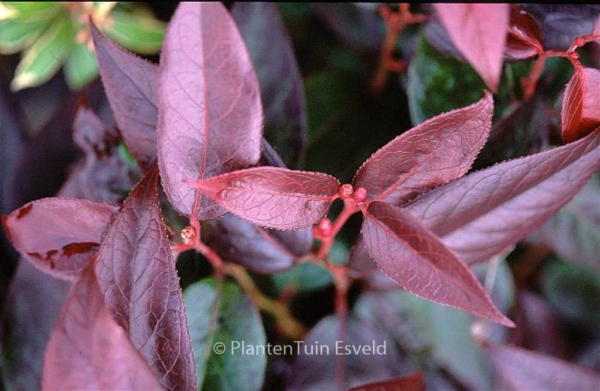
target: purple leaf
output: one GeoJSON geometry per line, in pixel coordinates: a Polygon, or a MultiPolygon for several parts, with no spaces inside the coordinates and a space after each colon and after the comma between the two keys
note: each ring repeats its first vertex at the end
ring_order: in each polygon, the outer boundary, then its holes
{"type": "Polygon", "coordinates": [[[58,318],[71,283],[54,278],[36,268],[29,262],[21,258],[7,292],[6,299],[2,304],[2,314],[7,318],[0,326],[1,341],[2,351],[0,355],[0,365],[2,369],[3,384],[9,389],[30,390],[36,390],[40,389],[44,353],[48,339],[58,318]]]}
{"type": "Polygon", "coordinates": [[[202,230],[203,240],[224,259],[242,265],[248,269],[256,272],[269,274],[278,273],[291,267],[304,255],[310,251],[312,243],[312,232],[310,228],[288,231],[271,230],[256,226],[231,214],[228,213],[218,219],[205,222],[202,230]]]}
{"type": "Polygon", "coordinates": [[[578,366],[552,357],[533,352],[520,348],[506,345],[486,344],[485,347],[502,381],[513,389],[524,390],[554,390],[558,391],[567,390],[598,390],[600,386],[600,375],[587,368],[578,366]]]}
{"type": "Polygon", "coordinates": [[[136,183],[135,177],[139,176],[139,171],[131,169],[130,164],[118,152],[118,148],[121,138],[117,131],[106,127],[91,109],[81,105],[77,113],[73,126],[73,138],[78,147],[84,152],[84,158],[72,168],[70,176],[61,189],[61,193],[67,194],[71,197],[93,200],[100,200],[117,204],[121,203],[124,197],[136,183]]]}
{"type": "Polygon", "coordinates": [[[14,211],[3,219],[5,229],[15,248],[30,262],[39,269],[56,277],[64,279],[74,279],[79,271],[85,266],[87,262],[98,250],[101,237],[112,214],[119,210],[116,206],[100,202],[79,199],[61,198],[44,198],[29,203],[14,211]]]}
{"type": "Polygon", "coordinates": [[[476,157],[486,141],[490,130],[493,107],[492,95],[486,92],[485,97],[473,105],[436,116],[397,137],[372,155],[357,172],[354,179],[354,188],[363,187],[367,190],[368,200],[383,201],[398,205],[423,192],[457,178],[467,173],[476,157]]]}
{"type": "Polygon", "coordinates": [[[563,206],[568,203],[587,182],[600,165],[600,129],[580,140],[548,151],[505,162],[471,174],[426,193],[407,206],[407,210],[435,233],[468,264],[482,262],[522,239],[538,228],[563,206]]]}
{"type": "Polygon", "coordinates": [[[597,23],[600,12],[600,5],[591,3],[587,4],[579,4],[569,3],[565,4],[547,3],[540,2],[538,3],[523,3],[523,7],[534,17],[539,24],[544,38],[544,49],[566,50],[573,43],[577,36],[592,33],[595,23],[597,23]]]}
{"type": "Polygon", "coordinates": [[[565,260],[583,265],[600,272],[600,235],[600,178],[591,180],[572,200],[544,225],[540,229],[535,236],[561,256],[565,260]]]}
{"type": "Polygon", "coordinates": [[[150,365],[161,377],[161,382],[167,389],[195,389],[194,364],[179,281],[175,268],[175,264],[166,233],[158,201],[158,171],[155,166],[134,189],[124,203],[120,211],[116,214],[106,232],[101,245],[96,266],[99,283],[104,294],[106,304],[115,320],[129,335],[134,345],[150,365]]]}
{"type": "Polygon", "coordinates": [[[169,200],[176,210],[188,216],[193,215],[201,220],[216,218],[224,212],[209,200],[203,199],[199,191],[183,184],[184,179],[203,179],[256,164],[259,160],[262,129],[262,111],[259,86],[251,62],[239,33],[226,8],[220,3],[180,3],[167,30],[164,41],[159,69],[159,82],[158,158],[163,186],[169,200]]]}
{"type": "Polygon", "coordinates": [[[372,202],[366,211],[362,231],[367,249],[380,268],[403,288],[422,298],[441,304],[465,310],[506,326],[512,327],[515,325],[497,309],[473,273],[453,252],[449,250],[439,238],[408,213],[397,207],[381,202],[372,202]]]}
{"type": "Polygon", "coordinates": [[[276,3],[264,2],[235,2],[232,11],[232,16],[236,23],[243,38],[255,68],[260,86],[262,100],[264,107],[264,115],[265,137],[271,141],[278,151],[283,155],[290,166],[294,168],[304,159],[307,131],[305,99],[302,79],[295,56],[293,47],[278,11],[276,3]]]}
{"type": "Polygon", "coordinates": [[[90,26],[102,81],[116,120],[127,146],[142,169],[147,170],[156,158],[156,149],[157,97],[156,87],[158,70],[157,66],[119,47],[99,31],[93,22],[90,22],[90,26]]]}
{"type": "Polygon", "coordinates": [[[274,167],[257,167],[236,171],[199,181],[189,181],[191,185],[196,187],[203,193],[232,213],[259,226],[278,229],[295,229],[307,227],[319,221],[327,212],[331,204],[338,196],[339,182],[333,177],[323,173],[298,171],[274,167]]]}
{"type": "Polygon", "coordinates": [[[68,296],[60,317],[51,335],[46,349],[42,379],[42,389],[93,389],[162,390],[160,383],[153,371],[135,349],[124,331],[113,319],[104,305],[103,297],[94,274],[93,265],[91,265],[83,270],[68,296]]]}
{"type": "Polygon", "coordinates": [[[493,92],[497,91],[501,75],[503,55],[509,20],[509,4],[482,4],[438,3],[434,5],[442,23],[456,46],[482,78],[493,92]]]}

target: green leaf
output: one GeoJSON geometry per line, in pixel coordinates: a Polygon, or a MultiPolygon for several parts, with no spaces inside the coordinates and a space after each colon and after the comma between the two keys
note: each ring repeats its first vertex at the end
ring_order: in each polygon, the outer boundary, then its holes
{"type": "Polygon", "coordinates": [[[59,7],[61,6],[59,2],[2,2],[2,5],[6,6],[15,10],[18,12],[19,16],[31,16],[34,14],[41,16],[46,15],[46,18],[59,7]]]}
{"type": "Polygon", "coordinates": [[[297,292],[306,292],[320,289],[332,284],[331,274],[322,266],[312,263],[303,263],[285,272],[278,274],[272,276],[276,289],[280,292],[287,288],[293,288],[297,292]]]}
{"type": "Polygon", "coordinates": [[[16,53],[23,50],[32,44],[46,28],[48,23],[42,22],[28,23],[18,19],[10,19],[0,21],[0,31],[2,32],[0,35],[0,54],[9,54],[16,53]]]}
{"type": "Polygon", "coordinates": [[[600,329],[600,294],[600,273],[593,272],[589,268],[573,264],[555,260],[546,268],[543,279],[542,290],[545,297],[547,297],[552,307],[557,310],[560,315],[569,322],[583,325],[591,331],[600,329]]]}
{"type": "Polygon", "coordinates": [[[102,27],[106,35],[124,48],[137,53],[144,54],[154,54],[160,51],[166,26],[164,22],[160,21],[145,13],[130,13],[114,10],[109,14],[113,24],[105,23],[102,27]]]}
{"type": "Polygon", "coordinates": [[[266,354],[262,354],[266,348],[266,339],[259,312],[248,298],[242,294],[233,282],[218,283],[213,277],[190,285],[184,292],[190,335],[194,352],[199,389],[238,390],[261,390],[266,366],[266,354]],[[225,348],[221,354],[217,353],[219,347],[225,348]]]}
{"type": "Polygon", "coordinates": [[[429,118],[451,110],[466,106],[480,98],[484,89],[486,89],[486,84],[469,64],[445,56],[429,45],[422,36],[418,42],[416,54],[409,65],[407,91],[411,116],[414,126],[429,118]]]}
{"type": "Polygon", "coordinates": [[[474,320],[472,315],[463,311],[424,300],[405,291],[391,291],[387,292],[372,292],[362,295],[354,308],[358,317],[379,324],[395,338],[397,342],[407,350],[411,356],[420,361],[419,366],[433,373],[436,367],[439,369],[444,368],[449,371],[469,389],[491,389],[489,361],[483,350],[472,341],[469,328],[474,320]]]}
{"type": "Polygon", "coordinates": [[[79,90],[98,76],[99,72],[95,54],[89,50],[87,43],[76,43],[73,46],[69,57],[65,65],[65,69],[64,70],[67,83],[72,90],[79,90]]]}
{"type": "Polygon", "coordinates": [[[28,49],[24,52],[24,56],[17,67],[15,77],[11,84],[11,89],[14,91],[29,87],[39,86],[49,80],[59,69],[71,51],[76,29],[66,14],[65,17],[58,18],[48,30],[28,49]]]}

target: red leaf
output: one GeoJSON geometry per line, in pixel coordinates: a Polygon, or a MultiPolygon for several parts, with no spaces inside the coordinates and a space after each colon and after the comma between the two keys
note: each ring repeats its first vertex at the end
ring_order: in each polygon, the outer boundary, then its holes
{"type": "Polygon", "coordinates": [[[112,214],[118,210],[116,206],[100,202],[79,199],[61,198],[44,198],[29,203],[14,211],[3,219],[5,229],[14,247],[30,262],[39,269],[58,278],[67,279],[74,279],[79,271],[85,266],[87,262],[98,250],[101,236],[109,221],[112,214]]]}
{"type": "Polygon", "coordinates": [[[151,63],[119,47],[99,31],[94,23],[89,21],[99,68],[103,84],[114,116],[128,148],[142,169],[146,170],[156,158],[156,134],[157,110],[156,105],[157,97],[156,86],[158,67],[151,63]]]}
{"type": "Polygon", "coordinates": [[[196,214],[202,220],[215,218],[223,214],[223,210],[205,198],[200,204],[202,196],[194,189],[183,184],[183,179],[202,179],[256,164],[259,160],[262,126],[262,111],[259,86],[243,42],[236,27],[227,10],[221,3],[182,3],[178,6],[165,35],[159,69],[159,84],[158,158],[163,186],[170,202],[181,213],[187,215],[196,214]]]}
{"type": "Polygon", "coordinates": [[[321,219],[329,209],[330,205],[338,196],[339,182],[333,177],[322,173],[298,171],[274,167],[257,167],[248,169],[236,171],[200,181],[187,181],[223,207],[234,214],[257,225],[269,228],[282,229],[295,229],[302,228],[312,225],[321,219]]]}
{"type": "Polygon", "coordinates": [[[93,267],[89,266],[83,271],[68,296],[59,319],[50,337],[45,354],[42,381],[42,389],[90,389],[109,390],[113,389],[142,390],[163,390],[152,370],[135,349],[124,331],[112,318],[104,305],[103,297],[93,272],[93,267]]]}
{"type": "Polygon", "coordinates": [[[564,94],[563,103],[561,114],[563,140],[567,143],[580,139],[591,133],[596,127],[600,125],[600,70],[589,68],[577,68],[566,87],[564,94]]]}
{"type": "Polygon", "coordinates": [[[516,243],[538,228],[563,206],[571,200],[600,166],[600,128],[593,133],[581,140],[544,152],[505,162],[471,174],[426,193],[407,206],[407,210],[443,239],[445,243],[469,264],[485,261],[507,247],[516,243]]]}
{"type": "Polygon", "coordinates": [[[367,190],[368,200],[383,201],[398,205],[425,191],[455,179],[467,173],[476,157],[486,141],[490,131],[493,108],[492,95],[486,92],[485,97],[473,105],[436,116],[397,137],[372,155],[358,170],[354,179],[354,188],[363,187],[367,190]]]}
{"type": "Polygon", "coordinates": [[[587,368],[578,366],[555,358],[508,345],[484,344],[486,349],[496,369],[504,382],[512,388],[519,390],[554,390],[558,391],[567,390],[600,390],[600,375],[587,368]]]}
{"type": "Polygon", "coordinates": [[[483,4],[471,3],[467,4],[451,3],[435,3],[435,8],[443,24],[456,46],[482,78],[493,92],[496,92],[500,81],[502,66],[503,54],[509,22],[509,4],[483,4]]]}
{"type": "Polygon", "coordinates": [[[106,304],[117,323],[128,333],[134,345],[150,365],[161,377],[161,382],[167,389],[195,389],[195,369],[180,286],[172,254],[159,207],[157,186],[158,172],[155,166],[136,187],[125,201],[120,211],[114,217],[104,236],[98,256],[96,271],[101,288],[104,293],[106,304]]]}
{"type": "Polygon", "coordinates": [[[541,30],[536,20],[518,4],[510,4],[510,17],[508,34],[504,51],[504,55],[510,59],[515,60],[524,60],[539,55],[544,51],[543,46],[543,38],[541,30]]]}
{"type": "Polygon", "coordinates": [[[415,372],[414,374],[396,379],[367,384],[350,389],[349,391],[395,391],[399,390],[404,391],[425,391],[425,385],[423,375],[419,372],[415,372]]]}
{"type": "Polygon", "coordinates": [[[514,327],[513,323],[496,308],[471,270],[451,251],[447,248],[441,240],[418,221],[400,208],[381,202],[372,202],[365,213],[362,231],[367,249],[382,271],[395,281],[404,289],[422,298],[441,304],[465,310],[509,327],[514,327]]]}

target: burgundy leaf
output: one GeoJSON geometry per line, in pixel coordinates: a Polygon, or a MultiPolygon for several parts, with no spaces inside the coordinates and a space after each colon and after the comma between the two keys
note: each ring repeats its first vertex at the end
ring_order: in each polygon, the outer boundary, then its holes
{"type": "Polygon", "coordinates": [[[322,173],[298,171],[274,167],[257,167],[237,171],[198,181],[190,181],[190,183],[227,210],[242,218],[260,226],[278,229],[296,229],[310,226],[317,222],[326,214],[331,204],[338,196],[339,181],[331,176],[322,173]]]}
{"type": "Polygon", "coordinates": [[[131,390],[162,390],[160,383],[153,371],[135,349],[125,332],[113,319],[104,305],[103,297],[94,274],[93,265],[84,269],[68,296],[60,317],[50,337],[45,354],[42,381],[42,389],[75,389],[98,390],[124,389],[131,390]]]}
{"type": "Polygon", "coordinates": [[[73,126],[73,138],[78,147],[84,152],[84,158],[72,168],[70,176],[61,189],[61,194],[66,194],[70,197],[98,200],[119,204],[135,184],[135,178],[139,176],[139,171],[132,169],[130,165],[118,151],[118,146],[122,139],[116,130],[106,127],[94,112],[88,107],[81,105],[77,113],[73,126]]]}
{"type": "Polygon", "coordinates": [[[396,379],[367,384],[350,389],[349,391],[394,391],[398,390],[407,391],[425,391],[425,385],[423,375],[419,372],[415,372],[414,374],[396,379]]]}
{"type": "Polygon", "coordinates": [[[422,221],[468,264],[484,261],[519,241],[538,228],[563,206],[580,190],[600,166],[600,129],[585,138],[551,150],[498,164],[489,168],[471,174],[426,193],[406,207],[408,211],[422,221]]]}
{"type": "Polygon", "coordinates": [[[510,15],[508,33],[506,43],[504,50],[504,55],[510,59],[515,60],[522,60],[539,55],[544,51],[543,46],[543,38],[541,30],[535,19],[518,4],[510,4],[510,15]]]}
{"type": "Polygon", "coordinates": [[[178,6],[165,35],[159,69],[159,116],[157,132],[158,140],[158,158],[163,186],[170,202],[178,212],[189,216],[195,213],[200,220],[216,218],[225,212],[209,200],[203,199],[197,190],[183,184],[184,179],[203,179],[256,164],[259,158],[262,129],[262,111],[259,86],[244,44],[226,8],[220,3],[182,3],[178,6]]]}
{"type": "Polygon", "coordinates": [[[372,202],[366,211],[362,231],[367,249],[372,257],[381,269],[404,289],[420,297],[434,302],[468,311],[506,326],[514,327],[514,324],[497,309],[471,270],[453,252],[448,249],[440,239],[409,214],[400,208],[381,202],[372,202]]]}
{"type": "Polygon", "coordinates": [[[181,291],[173,257],[162,219],[158,199],[158,171],[155,165],[133,190],[111,222],[106,232],[101,245],[96,266],[99,283],[104,294],[106,304],[115,320],[129,335],[134,345],[150,365],[161,377],[161,382],[167,389],[195,389],[194,364],[181,291]]]}
{"type": "Polygon", "coordinates": [[[292,44],[279,14],[276,3],[266,2],[235,2],[232,11],[232,16],[246,45],[255,68],[260,86],[262,100],[264,107],[264,119],[265,135],[281,153],[292,168],[296,168],[303,159],[306,145],[307,129],[306,108],[302,77],[297,63],[292,44]]]}
{"type": "Polygon", "coordinates": [[[493,108],[492,94],[486,92],[485,97],[473,105],[436,116],[397,137],[372,155],[357,172],[354,179],[354,188],[363,187],[367,190],[368,200],[383,201],[398,205],[425,191],[460,177],[467,173],[476,157],[486,141],[490,131],[493,108]]]}
{"type": "Polygon", "coordinates": [[[513,389],[522,390],[554,390],[558,391],[569,390],[598,390],[600,386],[600,375],[587,368],[579,366],[548,356],[507,345],[485,344],[486,349],[503,382],[513,389]]]}
{"type": "Polygon", "coordinates": [[[564,93],[561,115],[563,140],[568,143],[584,137],[593,131],[596,127],[600,125],[600,92],[600,70],[582,67],[576,69],[567,86],[564,93]]]}
{"type": "Polygon", "coordinates": [[[101,237],[112,214],[118,210],[116,206],[100,202],[79,199],[63,198],[44,198],[29,203],[14,211],[3,219],[5,229],[13,245],[28,261],[41,270],[56,277],[64,279],[74,279],[77,274],[98,250],[101,237]]]}
{"type": "Polygon", "coordinates": [[[454,3],[435,3],[435,8],[442,22],[456,46],[482,78],[493,92],[496,92],[500,81],[502,66],[503,54],[509,21],[509,4],[498,3],[494,4],[484,4],[470,3],[466,4],[454,3]]]}
{"type": "Polygon", "coordinates": [[[250,270],[261,273],[278,273],[292,267],[297,260],[310,251],[312,243],[312,232],[311,227],[297,230],[287,231],[271,230],[256,226],[229,213],[228,213],[218,219],[205,222],[202,229],[203,240],[224,259],[233,262],[240,264],[250,270]]]}
{"type": "Polygon", "coordinates": [[[539,2],[535,3],[522,3],[523,7],[534,17],[539,24],[544,37],[544,49],[549,50],[567,50],[577,37],[582,35],[589,34],[592,32],[600,14],[600,4],[590,2],[587,4],[573,3],[559,4],[547,2],[539,2]]]}
{"type": "Polygon", "coordinates": [[[90,26],[102,81],[116,120],[127,146],[142,169],[147,170],[156,158],[156,149],[157,97],[156,87],[158,70],[157,66],[119,47],[99,31],[94,23],[90,21],[90,26]]]}
{"type": "MultiPolygon", "coordinates": [[[[218,219],[205,221],[202,228],[202,239],[223,258],[242,265],[253,271],[261,273],[277,273],[290,267],[301,257],[309,252],[312,246],[313,238],[311,227],[301,229],[285,231],[263,228],[228,213],[218,219]]],[[[271,166],[285,168],[285,164],[279,155],[269,143],[263,137],[261,145],[261,158],[259,162],[259,166],[271,166]]]]}

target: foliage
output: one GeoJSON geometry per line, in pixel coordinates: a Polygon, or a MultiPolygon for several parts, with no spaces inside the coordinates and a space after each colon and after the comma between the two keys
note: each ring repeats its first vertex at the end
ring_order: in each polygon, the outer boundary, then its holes
{"type": "Polygon", "coordinates": [[[79,90],[98,76],[98,69],[89,32],[88,14],[92,16],[103,31],[112,39],[128,50],[142,54],[154,54],[159,52],[164,31],[164,23],[154,18],[149,11],[135,4],[112,2],[9,2],[3,1],[0,5],[0,28],[2,32],[0,40],[0,54],[9,54],[22,52],[22,59],[16,70],[11,86],[13,91],[38,86],[46,82],[64,65],[65,78],[71,89],[79,90]]]}
{"type": "MultiPolygon", "coordinates": [[[[180,2],[169,16],[158,65],[127,52],[127,40],[111,34],[96,16],[86,19],[102,79],[67,99],[46,126],[26,141],[20,136],[20,119],[3,103],[19,95],[2,96],[0,107],[10,120],[3,132],[3,232],[20,257],[3,305],[1,368],[5,388],[202,389],[488,389],[494,387],[558,389],[597,389],[600,365],[593,355],[600,345],[597,254],[600,153],[600,102],[596,93],[600,78],[600,24],[596,5],[547,7],[507,4],[368,5],[355,4],[195,3],[180,2]],[[50,182],[38,181],[35,162],[44,162],[50,182]],[[554,21],[579,17],[578,29],[554,21]],[[572,337],[583,333],[585,343],[572,337]]],[[[50,30],[63,23],[46,21],[50,30]]]]}

